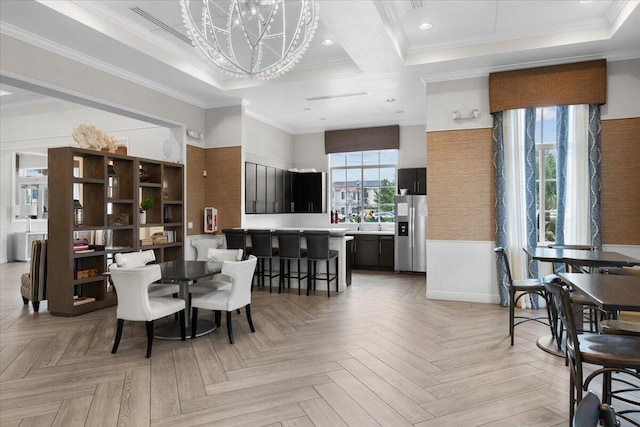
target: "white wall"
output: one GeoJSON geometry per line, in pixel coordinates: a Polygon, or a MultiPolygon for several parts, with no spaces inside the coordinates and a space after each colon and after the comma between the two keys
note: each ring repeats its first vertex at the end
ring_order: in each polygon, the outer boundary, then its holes
{"type": "Polygon", "coordinates": [[[246,114],[243,119],[243,146],[245,154],[245,161],[256,163],[282,169],[288,169],[292,167],[294,156],[294,136],[284,131],[274,127],[246,114]]]}
{"type": "Polygon", "coordinates": [[[607,62],[607,69],[608,80],[607,91],[607,103],[601,109],[601,120],[625,118],[640,117],[640,59],[634,59],[625,61],[607,62]]]}
{"type": "Polygon", "coordinates": [[[488,76],[478,78],[432,83],[428,83],[426,89],[426,128],[428,132],[437,131],[482,128],[492,127],[492,118],[489,112],[488,76]],[[478,109],[480,113],[479,118],[455,121],[451,118],[454,111],[459,111],[462,116],[468,116],[473,109],[478,109]]]}
{"type": "Polygon", "coordinates": [[[204,148],[213,148],[237,146],[242,146],[242,136],[243,106],[235,106],[231,107],[225,107],[205,110],[205,139],[204,148]]]}

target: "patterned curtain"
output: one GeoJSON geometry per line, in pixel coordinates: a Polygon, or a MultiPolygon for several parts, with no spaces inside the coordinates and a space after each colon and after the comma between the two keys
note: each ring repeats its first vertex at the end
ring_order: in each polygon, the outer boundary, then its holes
{"type": "MultiPolygon", "coordinates": [[[[525,180],[526,220],[526,244],[530,247],[536,247],[538,242],[537,235],[536,194],[536,159],[535,136],[536,112],[535,108],[527,108],[525,112],[525,137],[524,142],[525,148],[524,152],[525,156],[525,180]]],[[[527,259],[528,275],[531,278],[538,278],[538,263],[531,259],[527,259]]],[[[538,299],[537,295],[531,295],[532,308],[538,309],[538,299]]]]}
{"type": "MultiPolygon", "coordinates": [[[[495,190],[496,192],[495,218],[496,224],[496,245],[499,247],[507,247],[506,221],[507,217],[505,184],[504,165],[503,115],[503,112],[498,112],[493,114],[493,135],[494,157],[495,190]]],[[[497,263],[497,281],[500,299],[500,305],[506,308],[509,304],[509,294],[507,286],[507,274],[502,267],[502,263],[497,263]]]]}
{"type": "Polygon", "coordinates": [[[601,135],[600,104],[591,104],[589,107],[589,129],[588,136],[589,158],[590,205],[591,237],[591,246],[598,250],[602,250],[601,219],[600,211],[601,203],[601,196],[600,192],[601,186],[601,175],[600,171],[601,157],[601,135]]]}
{"type": "MultiPolygon", "coordinates": [[[[564,233],[564,229],[566,205],[567,160],[568,152],[569,124],[569,110],[568,106],[558,106],[556,113],[556,166],[557,200],[557,212],[555,234],[555,242],[560,245],[565,243],[564,233]]],[[[564,271],[564,265],[562,265],[562,271],[564,271]]]]}

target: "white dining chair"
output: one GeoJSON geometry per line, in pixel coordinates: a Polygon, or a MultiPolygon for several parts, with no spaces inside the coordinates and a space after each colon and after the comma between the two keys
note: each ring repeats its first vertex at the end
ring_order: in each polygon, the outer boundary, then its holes
{"type": "MultiPolygon", "coordinates": [[[[232,328],[231,315],[232,311],[244,307],[251,332],[256,332],[251,317],[250,305],[251,301],[251,288],[253,276],[257,261],[256,257],[252,255],[245,261],[224,261],[222,267],[222,273],[230,277],[232,285],[230,289],[222,290],[217,290],[201,296],[192,298],[192,331],[196,331],[198,311],[200,309],[214,310],[215,314],[215,322],[217,327],[220,327],[221,314],[222,310],[226,312],[226,318],[228,335],[230,343],[234,343],[232,328]]],[[[195,338],[194,332],[191,339],[195,338]]]]}
{"type": "MultiPolygon", "coordinates": [[[[192,294],[197,294],[201,295],[218,290],[227,290],[231,288],[232,280],[229,276],[222,273],[218,273],[208,280],[199,280],[189,286],[189,292],[192,294]]],[[[209,248],[207,252],[207,260],[214,261],[241,261],[243,254],[243,249],[227,249],[209,248]]]]}
{"type": "MultiPolygon", "coordinates": [[[[109,270],[112,271],[116,268],[132,268],[144,266],[156,260],[155,254],[153,250],[145,250],[145,251],[122,253],[116,253],[114,256],[114,263],[109,266],[109,270]]],[[[149,286],[149,297],[162,297],[171,295],[175,295],[179,293],[179,286],[174,283],[169,283],[157,282],[159,283],[154,283],[149,286]]]]}
{"type": "Polygon", "coordinates": [[[116,353],[119,345],[125,320],[146,322],[147,340],[147,359],[151,354],[153,335],[153,321],[175,313],[179,314],[181,338],[184,342],[186,337],[185,324],[185,300],[177,298],[149,297],[148,286],[161,278],[160,265],[154,264],[146,266],[131,268],[118,268],[111,270],[111,277],[118,296],[118,302],[116,311],[117,323],[117,330],[112,353],[116,353]]]}

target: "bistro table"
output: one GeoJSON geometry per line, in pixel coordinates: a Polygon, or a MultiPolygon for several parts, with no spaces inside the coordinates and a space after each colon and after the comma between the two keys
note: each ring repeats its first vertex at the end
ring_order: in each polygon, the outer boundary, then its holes
{"type": "MultiPolygon", "coordinates": [[[[162,278],[165,281],[175,281],[179,286],[179,297],[185,300],[185,324],[187,336],[191,337],[190,300],[188,286],[195,281],[202,278],[208,277],[221,272],[222,262],[208,261],[179,260],[160,263],[162,278]]],[[[174,321],[158,325],[154,334],[158,339],[180,339],[180,331],[179,324],[174,321]]],[[[215,331],[215,322],[204,319],[199,319],[196,336],[201,336],[215,331]]]]}
{"type": "MultiPolygon", "coordinates": [[[[627,267],[640,265],[640,260],[615,252],[591,250],[539,247],[532,248],[525,246],[524,251],[534,260],[578,266],[599,268],[600,267],[627,267]]],[[[541,349],[552,354],[563,357],[565,352],[563,348],[558,348],[556,340],[552,335],[546,335],[541,337],[537,341],[537,346],[541,349]]],[[[608,275],[575,273],[564,273],[569,274],[589,277],[596,276],[606,276],[608,275]]],[[[583,289],[577,286],[576,286],[577,289],[583,289]]]]}
{"type": "Polygon", "coordinates": [[[537,247],[533,248],[529,247],[524,247],[525,252],[534,260],[567,264],[575,266],[598,267],[620,267],[640,265],[640,260],[615,252],[592,250],[566,249],[558,248],[537,247]]]}
{"type": "Polygon", "coordinates": [[[580,290],[593,302],[602,309],[615,315],[619,311],[640,311],[640,276],[634,276],[598,274],[560,273],[561,279],[575,288],[580,290]]]}

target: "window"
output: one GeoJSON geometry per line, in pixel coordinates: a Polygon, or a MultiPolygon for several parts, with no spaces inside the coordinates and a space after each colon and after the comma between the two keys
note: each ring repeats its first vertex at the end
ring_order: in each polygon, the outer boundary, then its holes
{"type": "Polygon", "coordinates": [[[338,211],[338,221],[343,223],[370,222],[395,222],[394,212],[396,179],[397,150],[376,150],[359,152],[335,153],[330,155],[331,185],[331,201],[332,209],[338,211]]]}
{"type": "Polygon", "coordinates": [[[535,134],[536,156],[536,195],[537,229],[538,241],[541,246],[555,241],[555,234],[557,214],[556,158],[556,107],[536,108],[536,127],[535,134]],[[544,230],[543,234],[539,230],[544,230]]]}

